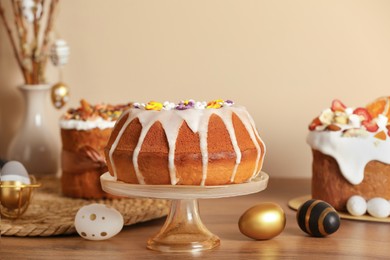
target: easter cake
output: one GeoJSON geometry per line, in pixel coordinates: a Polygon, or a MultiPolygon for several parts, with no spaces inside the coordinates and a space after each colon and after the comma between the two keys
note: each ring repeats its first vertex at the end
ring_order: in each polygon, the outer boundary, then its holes
{"type": "Polygon", "coordinates": [[[350,197],[358,195],[367,200],[378,197],[388,200],[390,199],[390,135],[388,121],[390,114],[390,97],[382,97],[364,107],[353,108],[347,107],[338,100],[334,100],[330,108],[324,110],[319,116],[315,118],[309,126],[310,131],[307,140],[312,149],[313,158],[312,171],[312,197],[330,203],[336,210],[345,211],[347,202],[350,197]]]}
{"type": "Polygon", "coordinates": [[[130,104],[112,106],[105,104],[92,105],[84,100],[80,100],[81,106],[76,109],[70,109],[61,117],[60,121],[62,145],[62,174],[61,179],[62,187],[62,191],[65,196],[80,198],[110,198],[114,196],[104,192],[101,188],[100,181],[100,175],[107,171],[107,168],[104,156],[104,150],[116,121],[124,110],[130,107],[130,104]]]}
{"type": "Polygon", "coordinates": [[[135,184],[200,185],[218,185],[248,182],[258,175],[262,167],[265,150],[265,146],[256,129],[252,118],[244,107],[235,105],[232,101],[216,100],[209,102],[196,102],[192,100],[186,100],[176,104],[169,102],[162,103],[152,102],[145,104],[134,103],[132,108],[123,113],[116,124],[105,151],[109,173],[119,181],[135,184]]]}

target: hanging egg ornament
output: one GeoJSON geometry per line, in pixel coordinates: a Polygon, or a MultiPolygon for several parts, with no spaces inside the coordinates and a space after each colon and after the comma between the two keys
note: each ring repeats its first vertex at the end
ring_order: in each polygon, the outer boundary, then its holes
{"type": "Polygon", "coordinates": [[[277,236],[284,230],[286,223],[286,219],[285,214],[282,208],[278,205],[274,203],[269,202],[265,202],[250,208],[246,211],[243,214],[240,218],[238,223],[240,232],[246,236],[253,239],[260,240],[265,240],[270,239],[277,236]]]}
{"type": "Polygon", "coordinates": [[[69,87],[65,84],[61,82],[58,83],[52,86],[51,91],[51,99],[53,104],[55,108],[59,109],[63,107],[69,100],[69,87]]]}
{"type": "Polygon", "coordinates": [[[70,49],[66,41],[62,39],[57,39],[51,47],[50,53],[50,57],[52,62],[54,66],[61,67],[67,64],[69,59],[70,51],[70,49]]]}
{"type": "Polygon", "coordinates": [[[332,206],[325,202],[320,200],[316,200],[312,199],[307,201],[299,207],[298,211],[296,216],[298,224],[301,230],[312,236],[317,237],[324,237],[331,234],[335,232],[339,229],[340,223],[340,218],[338,214],[332,206]]]}

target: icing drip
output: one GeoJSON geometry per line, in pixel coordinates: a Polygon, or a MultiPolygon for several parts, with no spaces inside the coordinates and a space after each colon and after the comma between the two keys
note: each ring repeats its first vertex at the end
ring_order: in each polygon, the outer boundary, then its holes
{"type": "Polygon", "coordinates": [[[200,141],[200,147],[202,159],[202,175],[201,186],[204,186],[207,177],[208,159],[208,155],[207,142],[208,126],[209,116],[205,118],[207,120],[203,120],[203,121],[198,130],[200,141]]]}
{"type": "Polygon", "coordinates": [[[251,179],[255,178],[255,177],[261,172],[256,169],[258,169],[261,158],[261,152],[262,152],[259,144],[256,138],[257,137],[263,145],[264,149],[263,154],[265,153],[265,146],[256,130],[254,132],[255,126],[254,121],[253,119],[246,110],[244,110],[239,112],[243,114],[240,116],[240,120],[241,119],[255,146],[257,151],[257,156],[256,163],[253,174],[251,179]],[[245,116],[247,120],[244,119],[245,116]]]}
{"type": "Polygon", "coordinates": [[[118,121],[124,116],[129,115],[122,127],[112,145],[109,152],[109,157],[112,167],[114,176],[117,177],[115,163],[113,160],[113,154],[116,149],[121,138],[126,129],[135,118],[138,118],[142,127],[141,133],[137,144],[133,152],[132,160],[135,172],[139,183],[144,184],[145,180],[138,166],[138,157],[145,138],[150,129],[156,122],[160,122],[167,138],[168,144],[168,165],[171,183],[173,185],[177,184],[178,180],[176,174],[175,163],[174,165],[176,142],[180,128],[184,121],[193,132],[199,134],[200,142],[200,148],[202,159],[202,179],[200,185],[205,185],[207,179],[208,159],[208,141],[207,143],[209,119],[214,113],[221,118],[229,134],[236,157],[235,165],[231,177],[231,181],[233,182],[239,165],[241,162],[242,155],[238,143],[232,121],[232,116],[234,112],[240,119],[244,125],[257,151],[257,157],[255,167],[252,178],[258,174],[259,164],[261,160],[261,150],[259,140],[264,148],[265,147],[258,134],[255,130],[254,121],[244,107],[226,107],[218,109],[208,109],[198,110],[194,109],[181,111],[179,110],[169,110],[155,111],[136,109],[131,109],[123,113],[121,117],[118,121]]]}
{"type": "Polygon", "coordinates": [[[352,184],[356,185],[362,182],[364,178],[364,170],[367,163],[373,160],[376,160],[390,165],[390,141],[389,137],[386,141],[379,140],[371,133],[364,138],[360,137],[342,137],[341,132],[323,131],[313,131],[308,134],[307,140],[308,144],[314,149],[332,157],[336,160],[344,177],[352,184]]]}
{"type": "Polygon", "coordinates": [[[220,116],[225,125],[230,137],[233,147],[234,150],[236,154],[236,160],[232,175],[230,181],[233,182],[239,165],[241,161],[242,154],[237,142],[237,140],[234,129],[232,119],[233,113],[230,109],[230,111],[227,111],[227,113],[215,113],[220,116]]]}

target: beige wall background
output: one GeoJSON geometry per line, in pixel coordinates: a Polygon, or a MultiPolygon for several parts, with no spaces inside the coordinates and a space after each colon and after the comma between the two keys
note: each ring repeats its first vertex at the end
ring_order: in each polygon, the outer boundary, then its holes
{"type": "MultiPolygon", "coordinates": [[[[71,47],[71,59],[64,71],[64,81],[71,87],[71,100],[67,108],[77,106],[80,99],[85,98],[90,101],[114,103],[131,101],[168,100],[175,101],[191,98],[199,100],[230,99],[247,107],[254,118],[261,135],[267,146],[264,170],[272,176],[310,177],[311,153],[305,141],[309,122],[336,97],[351,106],[361,106],[382,95],[390,95],[390,1],[369,0],[365,1],[330,0],[324,1],[301,0],[257,1],[210,0],[206,1],[183,1],[75,0],[62,1],[57,30],[71,47]]],[[[22,97],[15,87],[23,82],[2,25],[0,27],[0,157],[4,157],[10,139],[20,125],[23,115],[22,97]]],[[[66,110],[56,111],[50,111],[52,127],[59,139],[57,122],[59,115],[66,110]]],[[[56,82],[58,74],[52,67],[48,74],[51,82],[56,82]]]]}

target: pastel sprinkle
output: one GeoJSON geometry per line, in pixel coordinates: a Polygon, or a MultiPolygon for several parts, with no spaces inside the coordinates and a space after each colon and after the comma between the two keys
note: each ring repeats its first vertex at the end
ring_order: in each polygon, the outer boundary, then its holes
{"type": "Polygon", "coordinates": [[[151,101],[146,104],[137,102],[133,103],[133,108],[158,111],[163,110],[179,110],[195,109],[199,110],[206,109],[218,109],[222,107],[228,107],[234,105],[234,102],[230,100],[226,100],[218,99],[208,102],[202,101],[196,101],[192,99],[184,100],[177,103],[166,101],[162,103],[155,101],[151,101]]]}
{"type": "Polygon", "coordinates": [[[219,99],[211,101],[207,104],[207,108],[221,108],[223,106],[224,102],[222,99],[219,99]]]}
{"type": "Polygon", "coordinates": [[[163,104],[159,102],[154,101],[150,101],[150,102],[146,104],[145,109],[148,110],[155,110],[159,111],[163,108],[163,104]]]}

